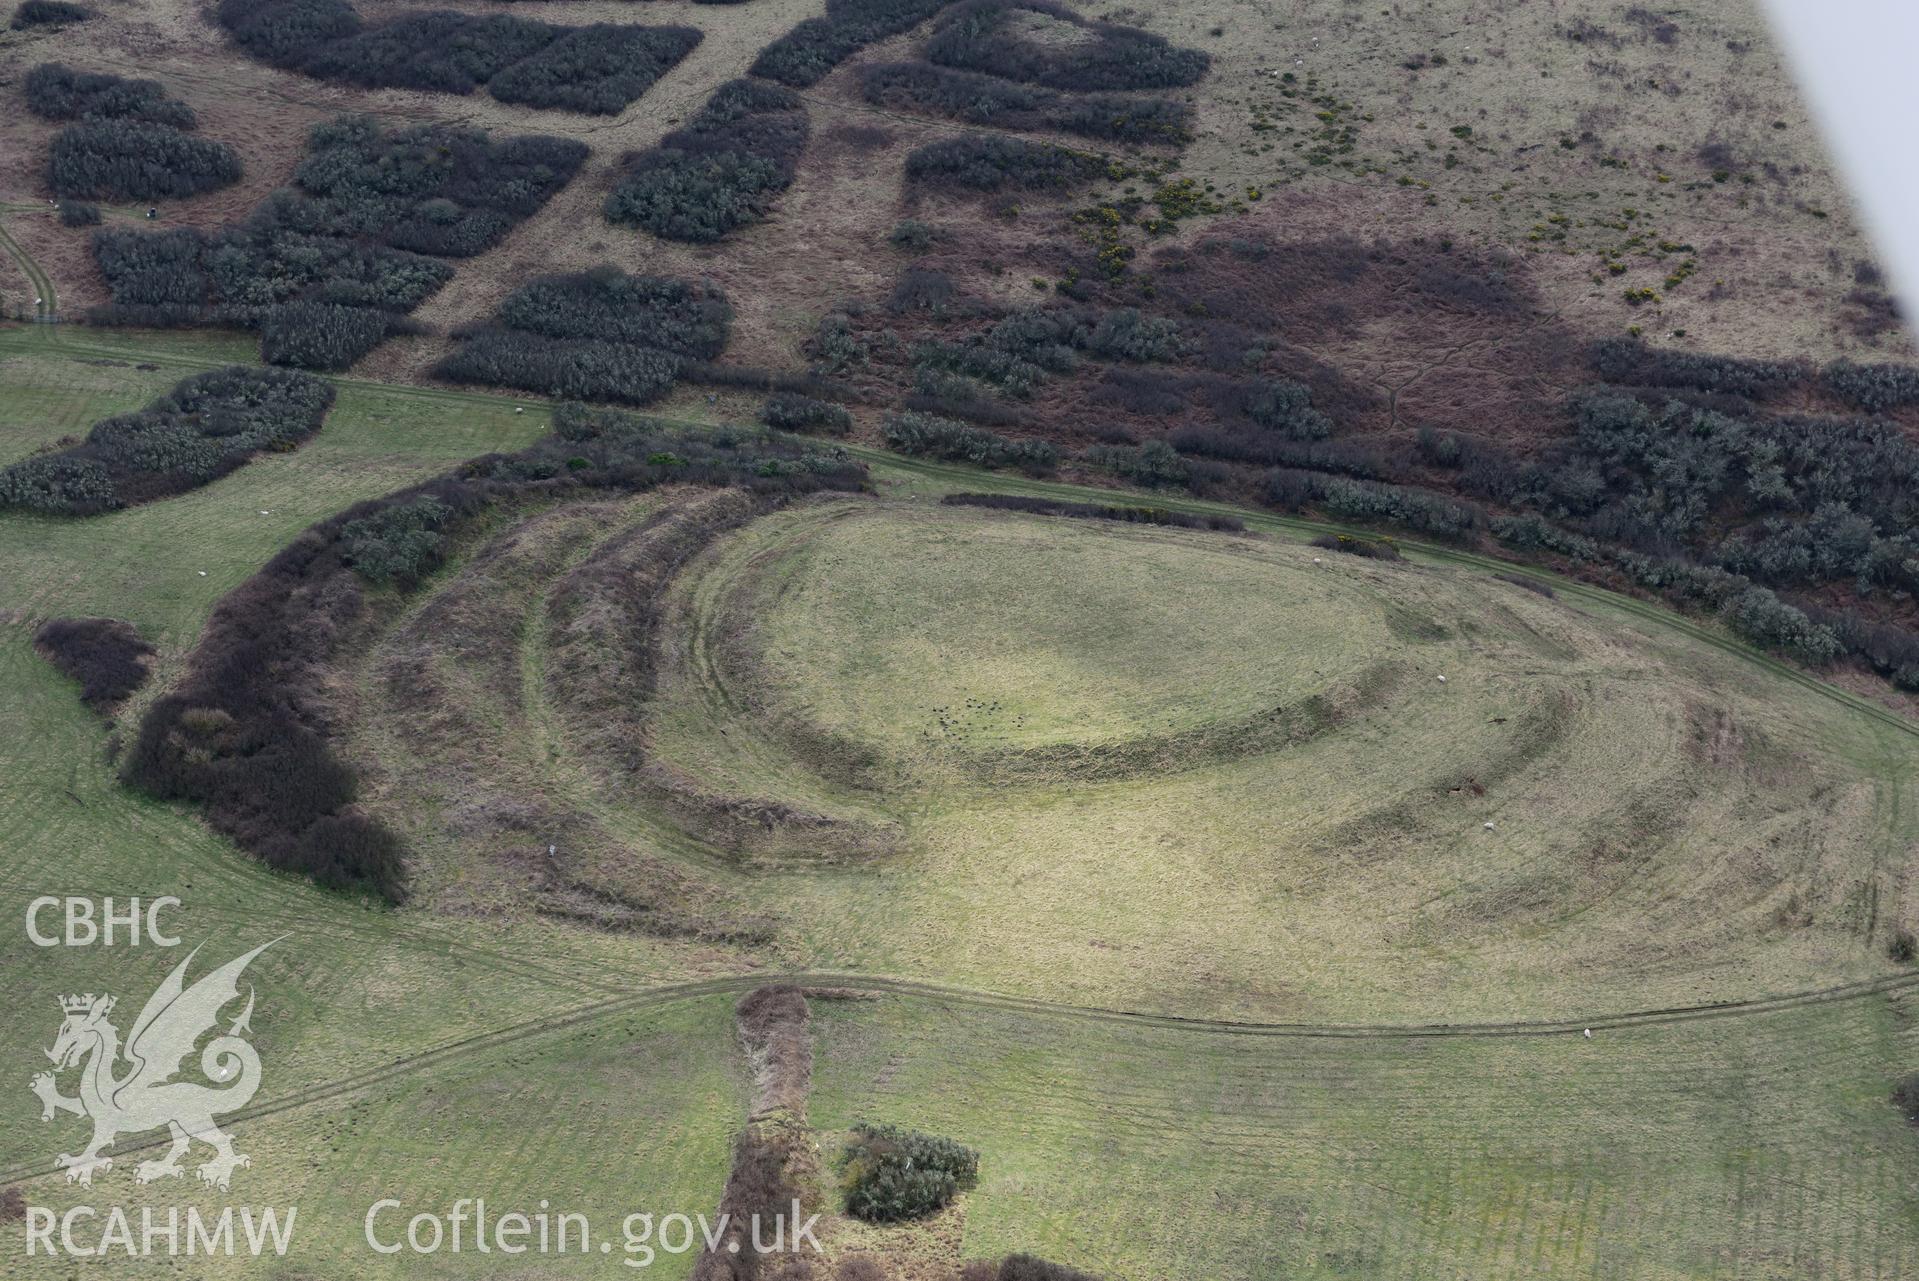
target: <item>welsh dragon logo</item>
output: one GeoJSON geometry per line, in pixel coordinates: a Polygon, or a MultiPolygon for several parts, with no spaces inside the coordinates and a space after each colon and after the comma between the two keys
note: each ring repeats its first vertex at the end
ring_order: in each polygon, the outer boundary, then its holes
{"type": "Polygon", "coordinates": [[[247,1105],[260,1085],[260,1061],[246,1038],[255,1002],[251,987],[244,1008],[225,1033],[209,1040],[199,1055],[200,1070],[220,1087],[173,1079],[202,1036],[217,1025],[221,1009],[239,996],[238,979],[251,961],[272,944],[268,942],[186,986],[184,976],[198,949],[181,961],[146,1002],[123,1044],[109,1016],[116,1003],[112,995],[85,994],[60,998],[64,1021],[47,1056],[56,1067],[33,1077],[30,1087],[43,1103],[42,1121],[51,1121],[59,1111],[89,1117],[95,1125],[91,1141],[79,1155],[60,1155],[55,1162],[67,1170],[67,1181],[90,1185],[94,1174],[110,1171],[113,1158],[101,1154],[120,1136],[137,1134],[164,1126],[171,1132],[171,1147],[161,1159],[142,1161],[135,1170],[139,1183],[184,1174],[179,1161],[195,1139],[213,1149],[214,1157],[198,1167],[200,1180],[225,1191],[235,1168],[250,1165],[213,1119],[247,1105]],[[61,1095],[54,1074],[81,1066],[77,1098],[61,1095]]]}

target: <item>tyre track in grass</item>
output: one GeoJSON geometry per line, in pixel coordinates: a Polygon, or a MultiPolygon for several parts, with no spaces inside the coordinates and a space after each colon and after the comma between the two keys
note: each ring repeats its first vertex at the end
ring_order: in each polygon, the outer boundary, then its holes
{"type": "Polygon", "coordinates": [[[0,246],[19,266],[38,296],[36,315],[43,318],[58,316],[57,296],[52,280],[32,257],[7,230],[4,223],[4,213],[0,213],[0,246]]]}
{"type": "MultiPolygon", "coordinates": [[[[617,1017],[690,1000],[743,993],[765,985],[782,984],[912,998],[970,1008],[1150,1029],[1259,1038],[1368,1041],[1581,1036],[1587,1031],[1616,1031],[1727,1018],[1756,1017],[1820,1005],[1873,998],[1919,987],[1919,972],[1800,992],[1727,1003],[1630,1011],[1570,1020],[1527,1020],[1450,1024],[1342,1024],[1242,1022],[1059,1003],[922,980],[850,973],[802,971],[752,974],[658,986],[459,1039],[229,1114],[231,1124],[253,1121],[359,1093],[513,1045],[598,1024],[617,1017]]],[[[0,1170],[0,1188],[61,1172],[52,1160],[0,1170]]],[[[115,1149],[114,1160],[162,1147],[164,1138],[115,1149]]]]}

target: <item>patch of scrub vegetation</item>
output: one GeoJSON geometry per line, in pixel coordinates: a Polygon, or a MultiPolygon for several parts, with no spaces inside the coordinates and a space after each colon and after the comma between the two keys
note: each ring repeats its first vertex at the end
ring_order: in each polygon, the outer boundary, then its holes
{"type": "Polygon", "coordinates": [[[845,1213],[871,1223],[894,1223],[927,1217],[947,1207],[959,1192],[970,1188],[978,1181],[979,1154],[954,1140],[894,1125],[863,1122],[855,1126],[840,1159],[841,1188],[845,1213]]]}
{"type": "MultiPolygon", "coordinates": [[[[1536,515],[1500,519],[1494,533],[1517,546],[1535,545],[1591,561],[1608,554],[1642,559],[1638,576],[1731,609],[1734,624],[1754,638],[1818,664],[1845,652],[1838,629],[1863,623],[1823,605],[1794,606],[1774,599],[1771,592],[1844,583],[1860,593],[1919,590],[1911,492],[1919,482],[1919,453],[1896,425],[1868,420],[1764,415],[1747,403],[1594,388],[1571,398],[1575,437],[1526,461],[1481,442],[1450,436],[1425,438],[1420,449],[1468,492],[1536,515]],[[1673,549],[1684,549],[1689,564],[1675,564],[1673,549]]],[[[1905,660],[1883,671],[1899,683],[1919,689],[1919,639],[1905,660]]],[[[1715,367],[1685,373],[1718,386],[1752,372],[1715,367]]]]}
{"type": "Polygon", "coordinates": [[[1890,363],[1860,364],[1841,359],[1826,368],[1823,375],[1825,386],[1837,397],[1856,408],[1869,413],[1881,413],[1919,404],[1919,367],[1890,363]]]}
{"type": "Polygon", "coordinates": [[[16,9],[9,25],[12,30],[21,31],[43,28],[59,28],[86,21],[96,16],[91,9],[62,0],[23,0],[16,9]]]}
{"type": "Polygon", "coordinates": [[[1038,307],[1012,311],[982,330],[953,339],[920,341],[910,348],[919,392],[929,393],[924,373],[929,368],[960,374],[1019,397],[1031,395],[1049,375],[1074,373],[1080,366],[1082,354],[1097,360],[1136,363],[1176,361],[1190,352],[1193,341],[1178,321],[1125,308],[1102,312],[1087,308],[1038,307]]]}
{"type": "Polygon", "coordinates": [[[931,457],[947,461],[957,461],[988,468],[1013,467],[1035,472],[1049,472],[1058,462],[1057,450],[1047,441],[1011,439],[964,423],[917,411],[908,411],[889,417],[882,432],[888,446],[904,454],[931,457]]]}
{"type": "Polygon", "coordinates": [[[1312,540],[1311,546],[1376,560],[1399,561],[1405,559],[1391,539],[1370,539],[1341,534],[1320,535],[1312,540]]]}
{"type": "Polygon", "coordinates": [[[1033,514],[1235,532],[1244,532],[1244,522],[1235,517],[1220,515],[1199,515],[1161,507],[1134,505],[1081,503],[1047,497],[957,492],[944,495],[941,500],[944,505],[984,507],[989,509],[1017,511],[1033,514]]]}
{"type": "Polygon", "coordinates": [[[237,153],[226,143],[189,136],[198,123],[190,106],[170,96],[159,82],[77,71],[59,62],[38,65],[26,75],[25,96],[29,111],[43,119],[75,122],[55,135],[48,154],[48,185],[57,195],[71,199],[124,201],[187,197],[233,185],[241,177],[242,165],[237,153]]]}
{"type": "Polygon", "coordinates": [[[189,377],[142,411],[106,419],[94,425],[83,441],[0,469],[0,506],[52,514],[84,516],[165,498],[208,483],[238,468],[260,452],[291,450],[318,431],[335,397],[331,385],[320,379],[297,372],[235,366],[189,377]]]}
{"type": "Polygon", "coordinates": [[[1028,1254],[1020,1253],[1007,1256],[996,1265],[989,1262],[971,1263],[962,1268],[961,1281],[1101,1281],[1095,1274],[1086,1272],[1028,1254]]]}
{"type": "Polygon", "coordinates": [[[766,425],[780,430],[840,436],[844,436],[851,430],[851,415],[844,407],[797,393],[779,393],[769,398],[762,407],[761,419],[766,425]]]}
{"type": "Polygon", "coordinates": [[[879,107],[952,117],[976,125],[1023,131],[1055,131],[1118,142],[1175,144],[1187,139],[1192,113],[1190,106],[1170,99],[1111,94],[1070,94],[1011,82],[991,76],[949,69],[921,61],[872,65],[861,70],[861,90],[865,100],[879,107]]]}
{"type": "Polygon", "coordinates": [[[1912,1073],[1901,1078],[1896,1084],[1892,1093],[1892,1102],[1904,1118],[1915,1126],[1919,1126],[1919,1073],[1912,1073]]]}
{"type": "Polygon", "coordinates": [[[173,127],[123,120],[91,120],[67,127],[54,137],[48,156],[48,186],[62,197],[115,201],[172,199],[196,195],[233,185],[240,180],[242,168],[238,155],[224,142],[192,137],[173,127]]]}
{"type": "Polygon", "coordinates": [[[58,618],[42,624],[33,635],[36,649],[64,674],[80,683],[82,701],[103,714],[108,714],[145,682],[156,650],[129,622],[104,618],[58,618]]]}
{"type": "Polygon", "coordinates": [[[292,187],[276,191],[243,223],[212,232],[181,228],[158,233],[114,228],[95,234],[94,253],[113,300],[91,317],[106,324],[235,326],[261,330],[264,355],[276,363],[322,369],[344,369],[390,334],[406,328],[405,316],[448,280],[453,269],[441,259],[477,255],[538,209],[575,174],[588,149],[574,140],[534,135],[496,139],[482,130],[433,125],[384,132],[368,118],[345,118],[315,127],[292,187]]]}
{"type": "Polygon", "coordinates": [[[1212,59],[1202,51],[1178,47],[1158,36],[1136,28],[1086,20],[1067,7],[1042,0],[971,0],[946,17],[927,44],[926,55],[933,63],[1069,91],[1139,90],[1192,86],[1206,74],[1212,59]]]}
{"type": "Polygon", "coordinates": [[[36,65],[25,77],[24,98],[29,111],[40,118],[53,121],[121,119],[191,130],[198,122],[190,106],[172,97],[159,81],[129,79],[110,74],[79,71],[58,62],[36,65]]]}
{"type": "Polygon", "coordinates": [[[660,77],[691,53],[703,36],[697,28],[596,24],[569,30],[539,52],[504,69],[488,81],[489,92],[500,101],[590,114],[615,115],[645,94],[660,77]]]}
{"type": "Polygon", "coordinates": [[[483,85],[502,102],[596,114],[618,114],[696,47],[702,34],[693,27],[598,24],[568,28],[504,13],[468,14],[447,10],[406,12],[368,27],[348,0],[223,0],[216,13],[222,26],[243,49],[274,66],[365,88],[406,88],[468,95],[483,85]]]}
{"type": "Polygon", "coordinates": [[[1631,386],[1669,388],[1728,394],[1756,399],[1788,390],[1805,382],[1812,371],[1801,362],[1741,358],[1696,351],[1654,348],[1634,338],[1603,339],[1593,345],[1590,358],[1594,371],[1607,381],[1631,386]]]}
{"type": "MultiPolygon", "coordinates": [[[[1226,492],[1227,464],[1323,468],[1373,479],[1389,473],[1388,459],[1357,443],[1332,440],[1337,422],[1309,384],[1281,376],[1243,372],[1265,364],[1266,351],[1252,335],[1200,319],[1162,315],[1136,306],[1046,306],[1006,309],[955,296],[950,280],[934,279],[922,287],[909,272],[889,309],[896,314],[932,311],[932,324],[912,318],[930,336],[908,344],[886,340],[897,321],[876,311],[827,318],[816,341],[816,350],[864,350],[859,371],[870,383],[912,375],[911,394],[902,401],[913,409],[995,425],[1019,425],[1049,434],[1065,458],[1074,455],[1069,435],[1080,434],[1097,442],[1077,451],[1078,459],[1144,485],[1189,484],[1206,496],[1226,492]],[[1046,387],[1050,410],[1044,421],[1011,412],[1003,398],[1028,399],[1046,387]],[[1086,408],[1069,431],[1059,408],[1062,401],[1086,408]]],[[[1315,382],[1339,395],[1339,385],[1321,376],[1315,382]]]]}
{"type": "Polygon", "coordinates": [[[436,367],[435,374],[448,380],[519,388],[553,396],[647,404],[663,396],[688,367],[717,357],[726,345],[733,310],[718,290],[676,279],[628,275],[610,267],[584,273],[538,279],[507,296],[493,325],[464,335],[459,347],[436,367]]]}
{"type": "Polygon", "coordinates": [[[909,182],[989,193],[1010,189],[1016,191],[1059,191],[1089,184],[1107,175],[1108,161],[1103,157],[1051,144],[992,134],[970,134],[923,145],[907,155],[905,170],[909,182]]]}
{"type": "Polygon", "coordinates": [[[819,82],[835,67],[870,43],[904,32],[951,4],[953,0],[827,0],[825,16],[804,20],[791,31],[762,50],[751,66],[751,74],[797,88],[807,88],[819,82]]]}
{"type": "Polygon", "coordinates": [[[741,78],[720,87],[689,124],[666,135],[658,146],[630,158],[604,205],[609,222],[638,227],[666,239],[711,244],[767,216],[776,198],[790,185],[808,136],[807,115],[799,96],[779,86],[741,78]]]}

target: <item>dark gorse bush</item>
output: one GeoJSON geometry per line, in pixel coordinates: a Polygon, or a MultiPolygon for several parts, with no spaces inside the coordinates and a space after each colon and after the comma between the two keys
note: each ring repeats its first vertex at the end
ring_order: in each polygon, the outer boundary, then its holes
{"type": "Polygon", "coordinates": [[[1051,442],[1040,440],[1014,440],[964,423],[921,412],[909,411],[888,417],[882,432],[888,446],[908,455],[928,456],[947,461],[964,462],[991,469],[1010,466],[1030,471],[1049,471],[1057,465],[1058,449],[1051,442]]]}
{"type": "Polygon", "coordinates": [[[369,88],[397,87],[468,95],[483,85],[500,101],[598,114],[614,114],[636,100],[698,44],[697,28],[601,24],[569,28],[505,13],[471,14],[447,10],[413,11],[369,27],[346,0],[224,0],[217,10],[220,23],[243,49],[274,66],[369,88]]]}
{"type": "Polygon", "coordinates": [[[720,87],[688,125],[665,136],[659,146],[631,157],[605,204],[605,217],[615,224],[639,227],[663,238],[698,243],[710,243],[765,217],[777,196],[790,185],[809,133],[803,102],[789,90],[763,82],[736,80],[720,87]]]}
{"type": "Polygon", "coordinates": [[[1824,384],[1831,393],[1856,408],[1869,413],[1879,413],[1919,403],[1919,367],[1887,363],[1863,365],[1841,359],[1828,366],[1823,373],[1824,384]]]}
{"type": "Polygon", "coordinates": [[[1158,506],[1083,503],[1016,495],[972,493],[949,493],[941,499],[943,505],[969,506],[1082,519],[1093,519],[1229,532],[1245,532],[1245,523],[1236,517],[1192,513],[1158,506]]]}
{"type": "Polygon", "coordinates": [[[47,621],[34,633],[35,648],[63,673],[81,683],[81,699],[96,710],[107,711],[139,688],[149,675],[148,660],[157,652],[127,621],[105,618],[64,618],[47,621]]]}
{"type": "MultiPolygon", "coordinates": [[[[1034,1256],[1025,1254],[1014,1254],[1006,1257],[990,1277],[982,1276],[977,1281],[1102,1281],[1096,1275],[1075,1269],[1034,1256]]],[[[962,1281],[976,1281],[973,1277],[964,1277],[962,1281]]]]}
{"type": "Polygon", "coordinates": [[[536,135],[497,139],[480,130],[435,125],[384,132],[367,119],[345,118],[314,128],[293,186],[274,193],[243,223],[216,232],[105,230],[95,235],[94,253],[114,301],[93,315],[102,322],[156,325],[216,324],[260,329],[267,360],[323,370],[345,368],[403,324],[403,318],[450,278],[452,269],[440,259],[481,253],[546,202],[577,170],[588,150],[577,141],[536,135]]]}
{"type": "Polygon", "coordinates": [[[770,396],[762,408],[761,421],[777,430],[844,436],[850,431],[852,424],[851,415],[844,407],[797,393],[781,393],[770,396]]]}
{"type": "Polygon", "coordinates": [[[191,129],[198,123],[190,106],[170,96],[159,81],[129,79],[110,74],[82,72],[57,62],[37,65],[25,76],[24,98],[29,111],[40,118],[56,121],[91,119],[124,119],[191,129]]]}
{"type": "Polygon", "coordinates": [[[732,308],[716,290],[677,279],[633,276],[609,268],[537,280],[508,295],[492,325],[465,335],[461,345],[435,369],[439,376],[457,381],[514,387],[560,397],[648,404],[670,388],[691,361],[706,361],[724,350],[730,327],[732,308]]]}
{"type": "Polygon", "coordinates": [[[333,401],[333,388],[321,379],[290,371],[233,366],[188,377],[143,410],[96,423],[82,443],[55,453],[36,456],[0,470],[0,506],[64,515],[85,515],[171,496],[219,478],[262,451],[290,449],[317,431],[333,401]]]}
{"type": "Polygon", "coordinates": [[[908,181],[989,193],[1005,190],[1063,190],[1093,182],[1105,174],[1108,162],[1102,157],[1054,145],[994,134],[969,134],[924,145],[907,154],[905,169],[908,181]]]}
{"type": "Polygon", "coordinates": [[[48,185],[60,196],[91,200],[151,200],[187,197],[229,186],[238,181],[242,171],[238,155],[225,143],[194,137],[171,126],[122,119],[87,120],[62,130],[52,141],[48,161],[48,185]]]}
{"type": "Polygon", "coordinates": [[[872,42],[904,32],[947,6],[953,0],[827,0],[825,16],[805,20],[761,52],[750,68],[751,74],[798,88],[811,87],[840,63],[872,42]]]}
{"type": "Polygon", "coordinates": [[[936,64],[1023,81],[1055,89],[1082,91],[1152,89],[1191,86],[1204,76],[1211,62],[1206,52],[1174,46],[1162,38],[1136,28],[1088,21],[1066,7],[1043,0],[973,0],[956,8],[941,24],[927,45],[926,56],[936,64]],[[1075,39],[1035,39],[1028,33],[1030,26],[1047,24],[1074,28],[1075,39]]]}
{"type": "Polygon", "coordinates": [[[1902,1078],[1895,1084],[1892,1094],[1892,1101],[1906,1119],[1915,1126],[1919,1126],[1919,1073],[1913,1073],[1902,1078]]]}
{"type": "Polygon", "coordinates": [[[14,30],[26,30],[42,27],[61,27],[88,20],[95,16],[93,10],[62,0],[24,0],[16,9],[9,25],[14,30]]]}
{"type": "Polygon", "coordinates": [[[690,53],[703,38],[698,28],[596,24],[569,31],[539,52],[506,68],[487,82],[490,94],[501,101],[592,114],[613,115],[641,97],[658,79],[690,53]]]}
{"type": "Polygon", "coordinates": [[[1745,359],[1701,353],[1655,349],[1634,338],[1600,340],[1591,350],[1592,367],[1607,381],[1635,386],[1690,389],[1705,392],[1720,392],[1755,398],[1790,387],[1806,380],[1811,370],[1799,363],[1745,359]]]}
{"type": "Polygon", "coordinates": [[[946,116],[978,125],[1005,129],[1057,131],[1098,139],[1132,142],[1180,142],[1188,136],[1191,112],[1185,104],[1170,100],[1111,94],[1071,94],[1020,84],[991,76],[936,66],[927,62],[881,63],[861,70],[861,91],[868,102],[890,109],[946,116]]]}
{"type": "Polygon", "coordinates": [[[344,559],[356,572],[371,583],[411,585],[439,565],[446,541],[442,530],[453,509],[429,494],[406,501],[388,504],[369,515],[350,520],[340,530],[344,559]]]}
{"type": "Polygon", "coordinates": [[[842,1158],[841,1171],[845,1211],[856,1218],[875,1223],[901,1222],[925,1217],[949,1205],[958,1191],[972,1187],[978,1176],[978,1154],[955,1141],[892,1125],[861,1124],[854,1128],[853,1138],[842,1158]]]}

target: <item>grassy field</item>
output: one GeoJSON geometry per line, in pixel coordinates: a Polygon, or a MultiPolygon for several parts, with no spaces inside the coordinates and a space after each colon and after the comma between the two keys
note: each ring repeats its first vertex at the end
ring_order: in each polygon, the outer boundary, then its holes
{"type": "MultiPolygon", "coordinates": [[[[190,1263],[195,1277],[473,1277],[490,1263],[474,1255],[470,1217],[464,1252],[379,1254],[368,1247],[364,1233],[369,1207],[386,1198],[402,1204],[382,1211],[375,1228],[382,1243],[403,1241],[409,1219],[422,1212],[445,1218],[460,1198],[485,1197],[490,1220],[513,1211],[583,1214],[592,1230],[587,1250],[527,1260],[528,1271],[498,1275],[605,1276],[623,1272],[623,1222],[631,1213],[711,1215],[747,1100],[748,1081],[734,1048],[730,997],[708,997],[608,1015],[585,1027],[498,1046],[480,1045],[375,1091],[330,1099],[232,1126],[236,1147],[254,1160],[226,1194],[203,1188],[191,1178],[138,1186],[128,1156],[89,1190],[50,1180],[28,1186],[31,1203],[62,1213],[71,1205],[121,1205],[138,1225],[141,1209],[196,1206],[211,1218],[224,1205],[298,1207],[292,1247],[282,1262],[197,1258],[190,1263]]],[[[380,1012],[378,1006],[421,1014],[430,995],[397,984],[375,995],[356,1017],[380,1012]]],[[[0,1275],[43,1278],[54,1265],[9,1248],[0,1275]]],[[[181,1275],[181,1261],[117,1259],[127,1275],[181,1275]]],[[[693,1256],[660,1254],[644,1275],[684,1277],[693,1256]]],[[[9,1136],[36,1130],[8,1119],[9,1136]]],[[[263,1055],[276,1039],[261,1035],[263,1055]]]]}
{"type": "Polygon", "coordinates": [[[1538,1037],[1273,1038],[1144,1030],[909,999],[813,1004],[817,1062],[812,1121],[828,1129],[863,1120],[897,1121],[955,1137],[981,1150],[981,1185],[965,1202],[964,1251],[970,1258],[1024,1249],[1117,1277],[1234,1276],[1462,1281],[1491,1277],[1902,1279],[1919,1269],[1919,1203],[1911,1176],[1919,1139],[1885,1102],[1885,1080],[1919,1055],[1911,997],[1798,1008],[1769,1015],[1538,1037]]]}
{"type": "MultiPolygon", "coordinates": [[[[0,939],[16,1085],[0,1104],[0,1171],[36,1205],[300,1204],[300,1245],[286,1276],[473,1275],[471,1258],[381,1258],[359,1245],[365,1205],[389,1194],[416,1212],[474,1192],[500,1208],[545,1198],[608,1223],[633,1210],[710,1212],[748,1089],[727,1006],[755,973],[806,967],[923,978],[1089,1005],[1339,1024],[1574,1017],[1782,992],[1889,974],[1882,936],[1909,919],[1911,732],[1693,622],[1570,584],[1548,601],[1448,552],[1387,566],[1304,547],[1299,523],[1258,517],[1259,538],[1011,516],[935,505],[951,488],[1072,489],[876,457],[880,498],[810,504],[755,521],[706,552],[672,591],[674,660],[651,707],[658,751],[708,779],[900,826],[900,850],[877,863],[743,872],[673,822],[604,787],[543,703],[544,560],[567,567],[659,509],[657,500],[518,514],[488,532],[547,518],[547,544],[523,538],[528,580],[496,574],[515,682],[459,672],[514,755],[504,783],[593,823],[602,854],[729,912],[778,919],[764,947],[586,930],[516,907],[474,851],[423,820],[417,855],[456,884],[462,873],[495,899],[376,911],[262,870],[181,810],[118,788],[104,725],[29,645],[32,624],[58,611],[128,617],[159,643],[164,681],[217,600],[310,519],[544,430],[545,414],[502,399],[348,381],[321,435],[186,496],[88,521],[0,520],[0,769],[1,911],[41,894],[180,894],[182,930],[210,962],[286,933],[255,966],[265,1087],[234,1137],[255,1160],[227,1194],[132,1182],[129,1156],[89,1192],[43,1173],[52,1154],[79,1146],[81,1122],[42,1125],[24,1082],[57,1027],[59,993],[104,989],[136,1002],[177,958],[160,950],[33,949],[15,929],[0,939]],[[1260,711],[1319,708],[1274,730],[1260,711]]],[[[959,1218],[968,1257],[1026,1248],[1116,1275],[1901,1277],[1915,1270],[1914,1144],[1885,1095],[1916,1055],[1910,994],[1891,990],[1749,1013],[1540,1036],[1245,1035],[944,995],[816,1004],[817,1126],[902,1119],[980,1146],[986,1174],[959,1218]]],[[[6,406],[6,459],[142,402],[226,348],[208,338],[140,335],[62,343],[0,334],[0,374],[42,411],[6,406]]],[[[448,641],[428,608],[471,579],[464,553],[388,637],[448,641]]],[[[431,772],[377,717],[362,728],[387,777],[431,772]]],[[[573,1257],[522,1275],[603,1271],[616,1262],[573,1257]]],[[[509,757],[479,738],[461,745],[483,769],[509,757]]],[[[0,1274],[48,1275],[11,1250],[0,1274]]]]}

